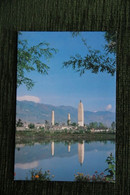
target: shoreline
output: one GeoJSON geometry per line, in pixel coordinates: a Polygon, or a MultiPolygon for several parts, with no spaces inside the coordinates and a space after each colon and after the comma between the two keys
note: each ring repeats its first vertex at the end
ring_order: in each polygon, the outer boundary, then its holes
{"type": "Polygon", "coordinates": [[[16,131],[15,138],[15,143],[18,144],[23,143],[38,142],[42,142],[59,141],[84,141],[82,140],[89,141],[115,141],[116,139],[116,133],[110,132],[91,132],[81,131],[76,132],[66,131],[45,131],[39,130],[41,131],[31,130],[27,130],[23,131],[16,131]]]}

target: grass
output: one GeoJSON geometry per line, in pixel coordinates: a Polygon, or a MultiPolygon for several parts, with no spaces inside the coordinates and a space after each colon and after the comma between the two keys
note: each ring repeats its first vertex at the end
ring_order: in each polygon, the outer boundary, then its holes
{"type": "Polygon", "coordinates": [[[16,142],[17,144],[22,143],[37,142],[44,141],[48,141],[52,140],[57,141],[69,141],[73,140],[75,141],[79,140],[94,141],[100,141],[111,140],[115,140],[115,133],[109,132],[103,132],[93,133],[81,130],[71,131],[73,130],[60,130],[54,131],[36,130],[37,129],[33,130],[17,131],[16,132],[16,142]]]}

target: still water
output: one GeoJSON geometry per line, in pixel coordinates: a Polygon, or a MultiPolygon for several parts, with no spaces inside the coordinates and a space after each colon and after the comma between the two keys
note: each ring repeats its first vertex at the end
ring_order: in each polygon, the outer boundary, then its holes
{"type": "Polygon", "coordinates": [[[14,172],[16,173],[15,180],[25,180],[25,177],[29,174],[29,170],[36,169],[42,169],[43,172],[47,170],[50,170],[51,175],[52,175],[56,176],[51,180],[58,181],[74,181],[74,175],[78,172],[86,174],[93,175],[96,170],[100,173],[104,171],[107,167],[107,165],[105,161],[109,154],[112,153],[115,158],[115,141],[93,141],[89,142],[85,141],[79,142],[71,142],[73,143],[65,142],[55,142],[53,141],[49,143],[36,143],[32,145],[17,144],[15,150],[15,165],[14,172]]]}

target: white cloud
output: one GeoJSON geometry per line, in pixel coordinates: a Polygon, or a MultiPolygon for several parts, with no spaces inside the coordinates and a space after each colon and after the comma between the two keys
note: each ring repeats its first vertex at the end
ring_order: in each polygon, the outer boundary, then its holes
{"type": "Polygon", "coordinates": [[[39,164],[38,161],[33,161],[35,162],[25,163],[21,164],[23,163],[17,163],[15,164],[15,168],[26,169],[32,169],[38,167],[39,164]]]}
{"type": "Polygon", "coordinates": [[[112,109],[112,105],[110,104],[109,103],[106,107],[106,110],[111,110],[112,109]]]}
{"type": "Polygon", "coordinates": [[[17,100],[22,101],[26,100],[27,101],[32,101],[38,103],[40,102],[40,98],[35,96],[19,96],[18,95],[17,100]]]}

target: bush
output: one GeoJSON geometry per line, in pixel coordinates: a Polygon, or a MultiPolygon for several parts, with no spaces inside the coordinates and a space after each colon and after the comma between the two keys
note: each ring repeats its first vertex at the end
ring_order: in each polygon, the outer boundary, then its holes
{"type": "Polygon", "coordinates": [[[80,181],[95,182],[114,182],[115,176],[115,161],[113,156],[112,153],[107,157],[106,161],[108,165],[108,168],[104,170],[105,171],[101,173],[99,175],[97,171],[94,172],[96,173],[91,176],[87,175],[85,175],[82,173],[77,173],[77,176],[76,174],[74,175],[75,177],[74,181],[80,181]],[[104,172],[105,172],[107,171],[109,173],[108,175],[104,175],[104,172]]]}
{"type": "Polygon", "coordinates": [[[31,123],[27,126],[31,129],[34,129],[35,127],[36,126],[32,123],[31,123]]]}
{"type": "Polygon", "coordinates": [[[39,129],[42,131],[44,131],[44,127],[39,126],[41,127],[39,129]]]}
{"type": "Polygon", "coordinates": [[[48,170],[43,173],[42,174],[42,169],[38,170],[36,170],[32,169],[30,172],[30,177],[29,179],[27,175],[26,180],[36,180],[47,181],[51,181],[51,180],[54,176],[53,174],[51,177],[50,172],[49,170],[48,170]]]}
{"type": "Polygon", "coordinates": [[[71,126],[77,127],[76,126],[78,125],[74,122],[70,124],[72,125],[71,126]]]}
{"type": "Polygon", "coordinates": [[[67,129],[64,129],[64,133],[68,133],[67,129]]]}
{"type": "Polygon", "coordinates": [[[16,126],[19,127],[23,127],[24,126],[22,120],[20,119],[18,119],[17,123],[16,121],[16,126]]]}
{"type": "Polygon", "coordinates": [[[84,175],[83,173],[79,173],[76,175],[75,173],[74,177],[75,175],[75,180],[73,181],[80,181],[95,182],[106,182],[107,181],[105,176],[103,172],[99,174],[98,173],[97,171],[94,172],[96,173],[91,176],[89,175],[84,175]]]}
{"type": "Polygon", "coordinates": [[[104,170],[110,173],[107,175],[106,176],[107,181],[113,181],[115,178],[115,161],[113,156],[112,153],[107,157],[106,161],[108,165],[108,168],[104,170]]]}

